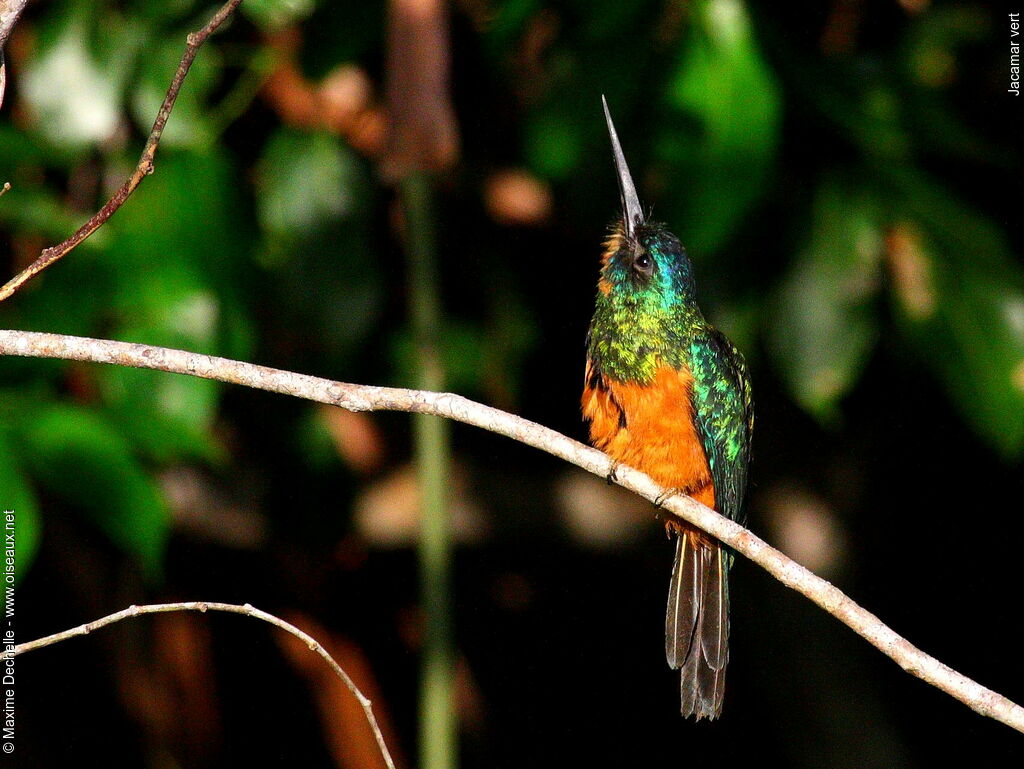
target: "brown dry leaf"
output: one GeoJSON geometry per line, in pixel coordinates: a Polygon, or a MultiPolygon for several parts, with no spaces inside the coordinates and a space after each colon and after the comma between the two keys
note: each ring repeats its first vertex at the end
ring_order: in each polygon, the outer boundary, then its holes
{"type": "Polygon", "coordinates": [[[341,458],[355,471],[364,474],[372,473],[380,467],[384,454],[384,441],[371,414],[352,412],[326,405],[318,407],[318,416],[326,427],[341,458]]]}
{"type": "Polygon", "coordinates": [[[524,169],[507,169],[490,174],[485,184],[485,201],[488,212],[495,221],[503,225],[536,226],[545,223],[550,217],[553,205],[553,198],[549,185],[524,169]]]}
{"type": "Polygon", "coordinates": [[[350,132],[345,136],[353,148],[368,157],[378,157],[383,154],[386,138],[387,119],[384,109],[379,106],[373,106],[358,114],[353,121],[350,132]]]}
{"type": "Polygon", "coordinates": [[[382,153],[384,145],[385,119],[383,108],[376,102],[372,81],[363,69],[349,63],[330,72],[319,84],[307,80],[301,71],[298,62],[298,51],[301,45],[299,28],[288,28],[267,39],[277,58],[277,67],[264,83],[262,93],[264,98],[285,124],[307,129],[327,130],[345,137],[353,148],[368,157],[377,157],[382,153]]]}
{"type": "Polygon", "coordinates": [[[655,526],[653,506],[648,501],[617,485],[609,485],[606,480],[583,471],[570,470],[565,472],[557,482],[555,489],[555,503],[569,531],[582,543],[594,547],[612,547],[637,540],[648,527],[655,526]]]}
{"type": "Polygon", "coordinates": [[[921,235],[911,224],[901,223],[893,227],[887,235],[885,253],[896,292],[900,302],[909,317],[915,320],[923,320],[933,316],[937,304],[931,272],[931,265],[923,245],[921,235]]]}
{"type": "Polygon", "coordinates": [[[844,565],[847,555],[847,537],[836,512],[825,500],[801,486],[786,483],[775,486],[762,496],[766,519],[779,549],[800,564],[822,576],[833,577],[844,565]]]}
{"type": "Polygon", "coordinates": [[[229,547],[243,549],[255,549],[261,546],[267,538],[268,526],[265,517],[256,511],[254,503],[251,507],[234,502],[203,473],[187,466],[175,466],[160,474],[160,485],[170,507],[175,526],[195,537],[229,547]]]}
{"type": "MultiPolygon", "coordinates": [[[[404,547],[413,544],[418,538],[420,514],[420,494],[415,468],[411,465],[405,465],[387,476],[371,484],[362,491],[354,503],[354,522],[357,531],[369,544],[380,547],[404,547]]],[[[461,543],[477,543],[487,536],[489,527],[484,513],[469,494],[466,474],[460,467],[454,466],[449,481],[449,503],[454,539],[461,543]]]]}
{"type": "MultiPolygon", "coordinates": [[[[371,728],[358,701],[334,672],[298,638],[283,632],[274,635],[285,657],[300,676],[305,677],[318,708],[327,745],[337,766],[346,769],[372,769],[386,766],[371,728]]],[[[314,637],[351,678],[362,693],[372,701],[374,714],[396,766],[404,765],[383,696],[368,659],[356,643],[343,635],[332,633],[306,615],[294,613],[284,618],[314,637]]]]}
{"type": "Polygon", "coordinates": [[[178,704],[173,715],[175,741],[186,742],[197,755],[210,755],[216,750],[221,733],[220,716],[215,688],[216,676],[212,650],[212,635],[206,619],[179,613],[171,613],[154,617],[158,665],[169,674],[173,695],[178,704]]]}
{"type": "Polygon", "coordinates": [[[461,655],[456,660],[454,666],[454,680],[453,684],[455,705],[456,711],[461,728],[467,731],[479,731],[483,729],[486,719],[486,713],[485,700],[476,681],[467,658],[461,655]]]}
{"type": "Polygon", "coordinates": [[[514,82],[521,98],[528,101],[538,98],[551,83],[551,76],[549,72],[548,53],[557,39],[562,27],[562,21],[558,12],[550,8],[544,8],[532,15],[527,23],[515,56],[513,64],[516,75],[514,82]]]}
{"type": "Polygon", "coordinates": [[[389,130],[383,170],[386,177],[396,180],[416,171],[440,171],[452,165],[458,157],[458,132],[449,92],[449,52],[447,5],[440,0],[391,0],[389,7],[387,46],[386,100],[389,130]]]}
{"type": "Polygon", "coordinates": [[[127,708],[144,727],[153,745],[172,747],[174,761],[186,765],[204,765],[219,751],[222,734],[221,716],[218,705],[211,633],[205,619],[180,613],[155,615],[152,620],[153,649],[151,658],[141,654],[132,654],[119,661],[119,679],[122,695],[127,708]]]}
{"type": "Polygon", "coordinates": [[[353,64],[345,64],[334,69],[327,75],[317,88],[317,96],[322,106],[324,122],[337,127],[343,132],[347,134],[358,115],[372,106],[373,96],[373,85],[369,77],[363,69],[353,64]]]}
{"type": "Polygon", "coordinates": [[[262,94],[285,124],[301,127],[314,127],[319,125],[320,107],[316,92],[301,73],[297,63],[297,54],[301,44],[301,36],[297,27],[282,29],[267,40],[269,46],[275,53],[278,65],[263,84],[262,94]]]}

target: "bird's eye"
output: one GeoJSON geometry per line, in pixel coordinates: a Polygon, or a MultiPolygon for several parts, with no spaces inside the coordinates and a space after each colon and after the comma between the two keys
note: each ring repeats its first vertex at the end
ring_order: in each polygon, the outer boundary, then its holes
{"type": "Polygon", "coordinates": [[[641,251],[635,258],[633,264],[634,269],[639,273],[645,276],[650,276],[653,272],[654,266],[654,262],[648,251],[641,251]]]}

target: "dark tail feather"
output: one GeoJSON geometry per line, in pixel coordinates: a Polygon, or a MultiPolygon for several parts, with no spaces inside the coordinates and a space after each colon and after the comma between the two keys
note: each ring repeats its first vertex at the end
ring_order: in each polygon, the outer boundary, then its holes
{"type": "Polygon", "coordinates": [[[666,656],[671,669],[679,669],[688,655],[691,647],[697,622],[700,603],[701,574],[698,561],[698,555],[684,532],[677,536],[675,558],[672,571],[666,616],[666,656]]]}
{"type": "Polygon", "coordinates": [[[666,653],[669,665],[674,669],[681,668],[681,711],[684,716],[696,715],[697,719],[717,717],[720,713],[724,696],[725,669],[728,659],[729,608],[727,579],[728,571],[727,557],[719,546],[698,544],[686,533],[678,537],[666,618],[666,653]]]}

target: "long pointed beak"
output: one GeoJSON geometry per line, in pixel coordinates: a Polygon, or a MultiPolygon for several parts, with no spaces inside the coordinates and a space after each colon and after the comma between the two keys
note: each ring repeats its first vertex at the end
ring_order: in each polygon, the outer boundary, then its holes
{"type": "Polygon", "coordinates": [[[617,173],[623,211],[625,234],[633,239],[636,227],[644,222],[644,215],[614,126],[605,97],[601,95],[613,152],[617,173]]]}

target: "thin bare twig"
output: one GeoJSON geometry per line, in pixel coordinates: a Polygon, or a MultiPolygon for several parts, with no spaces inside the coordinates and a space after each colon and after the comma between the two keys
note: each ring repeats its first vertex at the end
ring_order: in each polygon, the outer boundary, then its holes
{"type": "Polygon", "coordinates": [[[14,646],[13,656],[28,652],[79,636],[86,635],[100,628],[131,618],[147,614],[192,611],[204,612],[213,611],[240,614],[272,624],[298,638],[324,659],[358,701],[372,730],[387,767],[396,768],[372,709],[372,703],[362,692],[351,678],[318,641],[308,634],[282,619],[256,608],[249,604],[239,605],[215,602],[182,602],[162,604],[135,605],[97,620],[51,635],[14,646]]]}
{"type": "MultiPolygon", "coordinates": [[[[201,354],[137,344],[22,331],[0,330],[0,355],[10,355],[98,362],[190,375],[285,394],[356,411],[386,410],[433,414],[480,427],[553,454],[599,476],[608,477],[613,467],[609,456],[536,423],[453,394],[349,384],[201,354]]],[[[692,499],[677,495],[666,500],[661,508],[707,532],[750,559],[788,587],[796,590],[837,618],[909,672],[968,705],[972,709],[1024,733],[1024,709],[1007,698],[983,686],[918,649],[840,591],[742,527],[692,499]]],[[[642,472],[620,465],[615,470],[616,483],[654,502],[665,491],[642,472]]]]}
{"type": "Polygon", "coordinates": [[[218,29],[242,1],[228,0],[203,28],[187,35],[185,50],[147,140],[138,164],[132,174],[114,194],[106,204],[71,236],[59,244],[45,249],[34,262],[0,288],[0,303],[8,298],[29,280],[71,251],[100,227],[116,212],[147,175],[153,172],[155,155],[165,126],[186,76],[199,49],[210,35],[218,29]]]}

